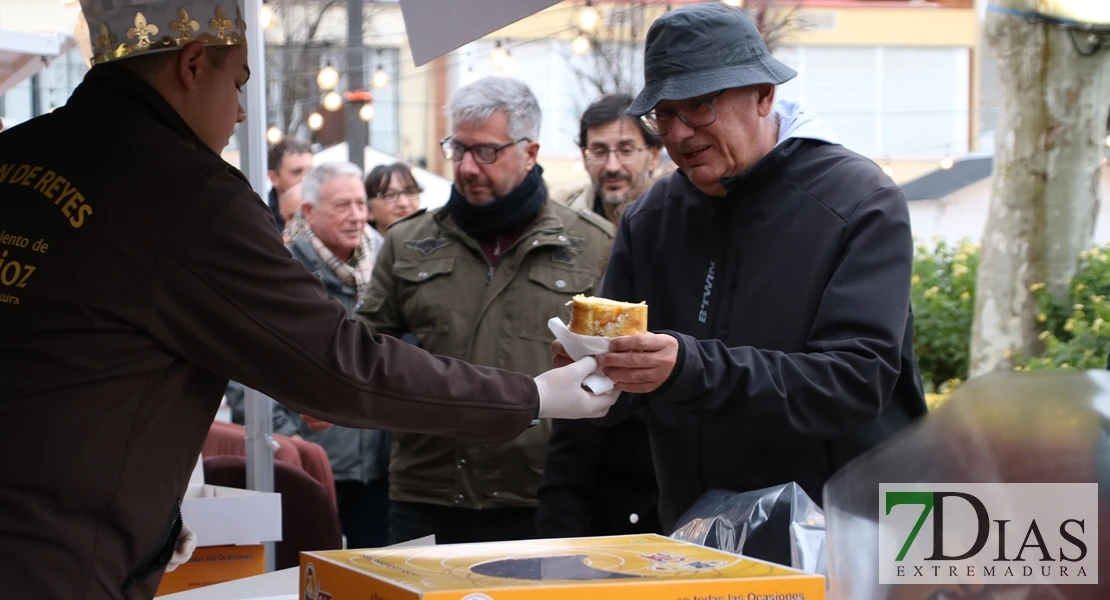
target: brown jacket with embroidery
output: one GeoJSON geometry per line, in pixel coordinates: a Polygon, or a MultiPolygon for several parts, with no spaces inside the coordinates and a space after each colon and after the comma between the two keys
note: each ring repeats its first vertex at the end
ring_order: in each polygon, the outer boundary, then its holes
{"type": "MultiPolygon", "coordinates": [[[[613,226],[590,211],[576,212],[549,200],[529,229],[506,252],[495,268],[489,265],[478,241],[464,234],[444,209],[416,214],[391,226],[374,269],[371,286],[357,313],[377,331],[392,335],[415,334],[426,351],[535,376],[551,368],[550,346],[554,338],[546,325],[553,316],[569,320],[568,302],[574,294],[591,294],[596,288],[612,242],[613,226]]],[[[391,499],[474,509],[536,506],[550,424],[546,422],[528,430],[506,445],[479,443],[448,436],[395,433],[390,465],[391,499]]]]}
{"type": "Polygon", "coordinates": [[[178,506],[229,379],[251,386],[299,412],[345,426],[428,433],[493,443],[511,441],[531,424],[539,403],[535,382],[527,375],[471,366],[459,360],[434,356],[391,337],[379,337],[355,320],[284,247],[270,211],[241,174],[208,148],[160,95],[116,64],[94,66],[65,106],[0,134],[0,414],[7,425],[0,446],[0,597],[43,600],[146,600],[152,597],[181,526],[178,506]]]}

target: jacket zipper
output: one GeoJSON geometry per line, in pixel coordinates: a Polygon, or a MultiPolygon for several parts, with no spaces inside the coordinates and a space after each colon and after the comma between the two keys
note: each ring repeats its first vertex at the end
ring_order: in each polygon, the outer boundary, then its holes
{"type": "Polygon", "coordinates": [[[488,267],[486,276],[485,281],[485,285],[488,287],[492,282],[494,276],[495,268],[491,262],[485,256],[483,251],[483,257],[486,261],[488,267]]]}
{"type": "MultiPolygon", "coordinates": [[[[474,352],[474,345],[476,342],[476,333],[478,324],[483,316],[488,305],[484,305],[477,316],[477,318],[471,329],[469,337],[470,341],[467,350],[466,360],[472,360],[474,352]]],[[[512,250],[532,236],[538,234],[550,234],[557,233],[561,230],[545,229],[534,229],[524,233],[518,237],[516,241],[503,251],[508,252],[512,250]]],[[[495,268],[488,259],[480,246],[478,246],[477,250],[486,262],[488,266],[487,274],[485,283],[487,287],[491,284],[493,277],[495,268]]],[[[525,250],[524,254],[521,258],[520,264],[523,264],[528,254],[537,249],[554,244],[545,244],[529,245],[525,250]]]]}
{"type": "Polygon", "coordinates": [[[722,223],[724,242],[723,260],[720,261],[724,272],[721,273],[719,278],[720,284],[716,301],[711,303],[709,309],[712,313],[711,321],[713,330],[709,333],[713,339],[721,339],[720,333],[722,328],[721,323],[722,315],[727,314],[728,310],[720,310],[726,301],[725,295],[734,277],[733,268],[731,241],[732,215],[732,199],[727,197],[722,199],[724,210],[724,216],[722,223]]]}
{"type": "Polygon", "coordinates": [[[137,569],[127,576],[121,587],[121,591],[125,600],[129,599],[132,586],[164,569],[171,559],[176,548],[171,547],[169,553],[165,552],[167,545],[176,542],[176,537],[180,534],[182,519],[180,508],[180,498],[176,498],[174,508],[174,514],[169,527],[164,533],[154,551],[140,565],[137,569]]]}
{"type": "MultiPolygon", "coordinates": [[[[485,255],[483,250],[483,258],[485,258],[488,266],[487,275],[485,280],[485,284],[487,287],[491,284],[494,274],[495,268],[493,264],[485,255]]],[[[497,235],[495,238],[495,245],[493,250],[493,254],[495,257],[499,257],[501,253],[501,236],[497,235]]]]}

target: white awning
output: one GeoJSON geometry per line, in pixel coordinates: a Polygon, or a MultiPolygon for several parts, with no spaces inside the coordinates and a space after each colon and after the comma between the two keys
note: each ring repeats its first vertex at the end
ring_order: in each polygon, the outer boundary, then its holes
{"type": "Polygon", "coordinates": [[[75,45],[73,37],[58,33],[49,34],[35,33],[7,30],[0,30],[0,93],[1,95],[36,73],[56,57],[67,52],[75,45]]]}

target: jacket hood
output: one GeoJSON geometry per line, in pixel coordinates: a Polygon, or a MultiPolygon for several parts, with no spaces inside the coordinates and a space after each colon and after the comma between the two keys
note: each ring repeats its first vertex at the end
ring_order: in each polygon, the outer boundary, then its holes
{"type": "Polygon", "coordinates": [[[779,123],[779,145],[790,139],[812,139],[836,145],[842,145],[838,138],[828,126],[813,112],[806,109],[800,102],[787,99],[775,100],[772,111],[779,123]]]}

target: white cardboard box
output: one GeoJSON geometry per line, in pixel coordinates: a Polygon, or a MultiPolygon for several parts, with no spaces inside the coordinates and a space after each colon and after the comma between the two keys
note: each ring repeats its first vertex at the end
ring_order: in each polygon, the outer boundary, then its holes
{"type": "Polygon", "coordinates": [[[252,545],[282,540],[281,497],[279,493],[268,493],[202,484],[191,484],[188,488],[181,510],[183,519],[197,535],[197,546],[252,545]]]}

